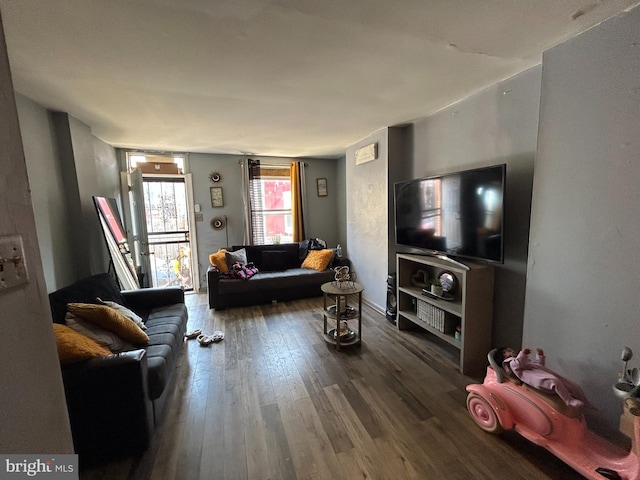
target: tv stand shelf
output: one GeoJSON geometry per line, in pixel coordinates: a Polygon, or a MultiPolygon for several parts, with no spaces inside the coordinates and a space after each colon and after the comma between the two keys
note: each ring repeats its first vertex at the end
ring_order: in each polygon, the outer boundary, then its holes
{"type": "Polygon", "coordinates": [[[396,254],[397,291],[396,295],[398,308],[397,327],[402,330],[416,325],[453,347],[459,358],[458,367],[463,374],[480,371],[486,367],[486,356],[491,348],[491,338],[493,307],[493,269],[491,265],[466,261],[464,266],[439,257],[405,254],[396,254]],[[447,300],[423,294],[422,288],[428,288],[428,281],[444,272],[450,272],[455,278],[455,285],[449,293],[454,297],[447,300]],[[456,339],[456,327],[459,327],[460,338],[456,339]],[[421,284],[426,279],[426,285],[421,284]]]}

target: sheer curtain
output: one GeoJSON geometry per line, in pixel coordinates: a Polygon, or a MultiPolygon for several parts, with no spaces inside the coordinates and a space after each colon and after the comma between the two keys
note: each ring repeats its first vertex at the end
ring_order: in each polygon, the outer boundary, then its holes
{"type": "Polygon", "coordinates": [[[305,175],[304,162],[295,161],[290,164],[291,190],[291,209],[293,232],[293,242],[300,242],[306,238],[305,217],[306,204],[305,179],[305,175]]]}
{"type": "Polygon", "coordinates": [[[244,214],[243,237],[243,245],[253,245],[253,221],[254,223],[252,208],[252,187],[255,187],[255,182],[251,182],[255,178],[259,178],[260,174],[260,161],[258,160],[247,159],[241,163],[242,171],[242,195],[244,214]]]}

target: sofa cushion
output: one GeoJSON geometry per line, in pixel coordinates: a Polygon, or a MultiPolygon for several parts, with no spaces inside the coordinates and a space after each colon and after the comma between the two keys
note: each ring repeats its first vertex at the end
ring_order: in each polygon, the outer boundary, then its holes
{"type": "Polygon", "coordinates": [[[304,269],[311,269],[319,271],[325,270],[328,266],[334,255],[334,251],[330,249],[324,249],[322,250],[312,250],[308,252],[307,256],[301,266],[304,269]]]}
{"type": "Polygon", "coordinates": [[[160,319],[165,318],[169,318],[168,322],[172,322],[176,321],[180,323],[182,318],[187,319],[187,309],[185,304],[180,303],[178,304],[171,304],[153,309],[148,316],[146,323],[148,329],[159,322],[161,323],[160,319]],[[172,317],[178,317],[177,319],[172,317]]]}
{"type": "Polygon", "coordinates": [[[320,272],[315,270],[298,268],[296,269],[289,269],[279,272],[259,272],[251,278],[247,280],[226,280],[218,282],[218,291],[220,295],[244,293],[249,293],[261,290],[274,290],[302,288],[306,286],[330,281],[333,277],[333,273],[324,271],[320,272]]]}
{"type": "Polygon", "coordinates": [[[149,395],[152,400],[159,398],[167,385],[171,373],[170,366],[172,366],[172,353],[171,348],[167,345],[160,344],[158,345],[148,346],[146,349],[148,369],[148,375],[149,395]]]}
{"type": "Polygon", "coordinates": [[[113,277],[108,272],[91,276],[78,281],[68,286],[51,293],[49,297],[53,320],[56,323],[64,324],[68,303],[97,303],[96,297],[106,300],[113,301],[121,305],[126,304],[118,286],[113,277]]]}
{"type": "Polygon", "coordinates": [[[182,303],[158,308],[151,312],[146,322],[147,328],[146,332],[149,337],[148,345],[146,349],[148,362],[149,376],[149,390],[151,399],[155,399],[161,396],[171,376],[171,371],[175,367],[180,350],[182,346],[186,327],[183,320],[187,314],[186,306],[182,303]]]}
{"type": "Polygon", "coordinates": [[[131,320],[116,310],[105,305],[100,305],[77,303],[71,303],[67,305],[68,311],[90,322],[115,333],[123,339],[137,345],[145,345],[148,341],[148,337],[146,333],[131,320]]]}
{"type": "Polygon", "coordinates": [[[236,251],[243,249],[246,251],[247,259],[247,263],[254,263],[259,270],[263,270],[263,253],[266,251],[282,251],[286,252],[287,266],[286,268],[299,268],[301,261],[299,258],[299,243],[285,243],[283,244],[253,245],[251,246],[233,246],[231,250],[236,251]]]}
{"type": "Polygon", "coordinates": [[[262,250],[263,250],[262,246],[256,245],[250,246],[233,246],[230,251],[236,251],[245,250],[246,254],[247,263],[253,263],[260,268],[262,261],[262,250]]]}
{"type": "Polygon", "coordinates": [[[232,266],[237,263],[244,265],[248,264],[246,250],[242,249],[236,251],[230,252],[226,252],[225,255],[228,269],[229,268],[230,270],[232,266]]]}
{"type": "Polygon", "coordinates": [[[282,271],[287,269],[289,265],[289,260],[287,251],[283,250],[263,250],[262,253],[262,262],[260,270],[263,271],[282,271]]]}
{"type": "Polygon", "coordinates": [[[53,328],[56,339],[57,348],[61,365],[66,365],[94,358],[106,356],[112,353],[107,348],[99,344],[94,340],[64,325],[54,323],[53,328]]]}
{"type": "Polygon", "coordinates": [[[101,345],[104,346],[114,353],[136,349],[132,344],[124,340],[116,334],[110,331],[92,323],[84,320],[71,312],[67,312],[65,319],[66,325],[75,331],[84,335],[94,340],[101,345]]]}

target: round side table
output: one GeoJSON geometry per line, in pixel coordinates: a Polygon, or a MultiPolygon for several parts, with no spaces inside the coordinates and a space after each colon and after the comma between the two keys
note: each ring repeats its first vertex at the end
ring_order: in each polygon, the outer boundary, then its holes
{"type": "Polygon", "coordinates": [[[362,294],[364,287],[356,282],[340,282],[335,281],[322,284],[321,289],[324,295],[323,316],[323,330],[325,342],[335,345],[336,349],[340,350],[341,346],[359,345],[361,341],[362,319],[362,294]],[[348,321],[356,321],[358,325],[357,331],[351,330],[348,325],[348,321]],[[335,324],[335,328],[328,327],[331,319],[331,325],[335,324]]]}

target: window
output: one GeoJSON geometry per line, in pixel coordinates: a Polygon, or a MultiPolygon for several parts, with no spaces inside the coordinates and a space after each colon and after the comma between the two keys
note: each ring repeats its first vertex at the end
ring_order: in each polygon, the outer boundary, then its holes
{"type": "Polygon", "coordinates": [[[250,188],[252,235],[253,244],[257,245],[266,244],[291,243],[293,239],[293,230],[291,208],[291,188],[290,165],[266,165],[255,162],[250,169],[250,188]]]}
{"type": "Polygon", "coordinates": [[[128,172],[139,168],[143,174],[183,174],[185,171],[185,166],[186,154],[168,154],[156,153],[134,152],[127,152],[127,168],[128,172]]]}

